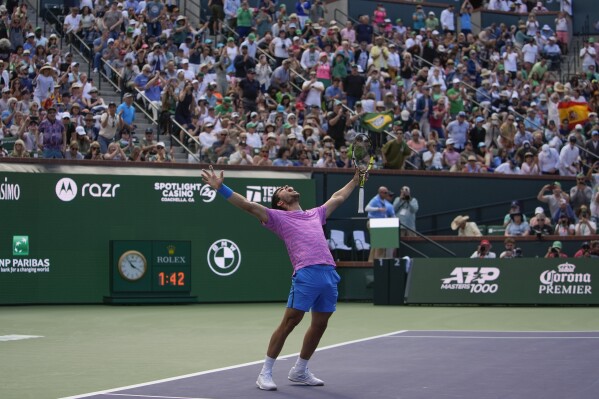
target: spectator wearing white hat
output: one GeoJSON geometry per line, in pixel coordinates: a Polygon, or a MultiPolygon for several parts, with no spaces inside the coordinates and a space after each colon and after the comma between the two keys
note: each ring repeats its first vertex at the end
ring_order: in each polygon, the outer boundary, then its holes
{"type": "Polygon", "coordinates": [[[560,60],[562,53],[560,46],[557,44],[555,35],[548,38],[548,44],[544,47],[543,51],[545,56],[551,60],[550,69],[552,70],[556,70],[560,63],[560,60]]]}
{"type": "MultiPolygon", "coordinates": [[[[457,165],[460,159],[460,153],[456,151],[454,146],[455,142],[452,138],[448,138],[445,143],[446,147],[442,154],[444,167],[447,169],[451,169],[453,167],[457,165]]],[[[461,167],[460,170],[461,172],[461,167]]]]}
{"type": "Polygon", "coordinates": [[[539,160],[539,166],[542,174],[547,175],[554,175],[558,174],[559,160],[559,154],[556,149],[551,147],[547,144],[544,144],[538,156],[539,160]]]}
{"type": "MultiPolygon", "coordinates": [[[[171,162],[172,160],[172,155],[167,152],[165,147],[165,143],[163,142],[158,142],[156,145],[156,154],[151,156],[148,160],[150,162],[160,162],[158,163],[171,162]]],[[[173,149],[171,146],[171,153],[173,149]]]]}

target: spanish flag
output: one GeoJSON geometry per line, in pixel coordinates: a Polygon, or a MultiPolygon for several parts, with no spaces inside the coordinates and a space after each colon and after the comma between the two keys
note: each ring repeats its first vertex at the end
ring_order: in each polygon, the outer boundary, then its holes
{"type": "Polygon", "coordinates": [[[383,132],[393,121],[393,111],[386,111],[388,112],[376,113],[367,113],[362,116],[361,123],[362,127],[370,131],[377,132],[383,132]]]}
{"type": "Polygon", "coordinates": [[[558,110],[560,118],[562,121],[566,119],[569,121],[569,129],[574,129],[576,124],[584,124],[588,119],[588,115],[590,111],[590,108],[586,102],[581,102],[568,101],[564,102],[560,102],[558,105],[558,110]]]}

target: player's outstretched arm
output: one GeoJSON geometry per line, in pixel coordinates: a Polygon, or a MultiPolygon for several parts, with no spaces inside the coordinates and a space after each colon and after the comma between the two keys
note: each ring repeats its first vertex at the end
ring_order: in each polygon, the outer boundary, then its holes
{"type": "Polygon", "coordinates": [[[353,191],[359,184],[359,171],[356,169],[355,173],[352,179],[342,188],[333,194],[329,200],[325,203],[326,209],[326,217],[328,218],[332,213],[338,207],[350,196],[353,191]]]}
{"type": "Polygon", "coordinates": [[[232,190],[223,184],[224,178],[224,173],[222,170],[219,176],[215,173],[212,166],[210,166],[209,171],[205,170],[202,170],[202,178],[204,183],[208,184],[235,206],[245,211],[258,218],[261,222],[266,223],[268,220],[267,208],[257,203],[251,202],[241,195],[232,191],[232,190]]]}

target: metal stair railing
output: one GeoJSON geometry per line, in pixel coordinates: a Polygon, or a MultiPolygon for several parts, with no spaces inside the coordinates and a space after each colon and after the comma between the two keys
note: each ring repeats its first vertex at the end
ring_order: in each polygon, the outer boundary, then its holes
{"type": "MultiPolygon", "coordinates": [[[[202,146],[197,137],[191,135],[187,129],[177,122],[173,116],[171,116],[171,122],[176,126],[196,144],[200,150],[199,151],[199,157],[189,148],[180,140],[173,134],[170,135],[170,140],[175,142],[182,148],[190,155],[199,163],[201,163],[201,158],[202,146]]],[[[172,142],[171,145],[172,147],[172,142]]]]}
{"type": "Polygon", "coordinates": [[[338,15],[340,15],[344,17],[346,22],[349,21],[350,21],[355,24],[357,24],[360,22],[359,21],[350,16],[346,13],[343,11],[336,8],[333,13],[334,19],[334,20],[339,21],[342,19],[338,18],[338,15]]]}

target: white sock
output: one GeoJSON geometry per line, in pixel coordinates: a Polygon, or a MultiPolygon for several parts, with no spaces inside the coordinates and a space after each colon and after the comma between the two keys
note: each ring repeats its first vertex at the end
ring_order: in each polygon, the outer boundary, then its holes
{"type": "Polygon", "coordinates": [[[297,372],[301,373],[305,372],[307,368],[308,360],[303,359],[299,357],[298,358],[294,367],[297,372]]]}
{"type": "Polygon", "coordinates": [[[262,369],[261,374],[272,374],[272,370],[274,363],[276,359],[266,356],[264,364],[262,369]]]}

